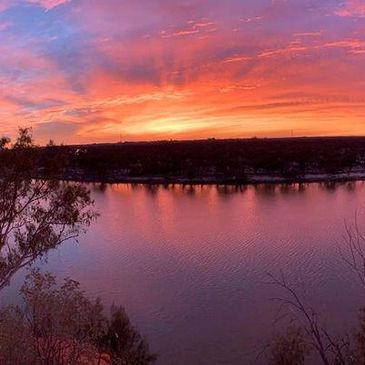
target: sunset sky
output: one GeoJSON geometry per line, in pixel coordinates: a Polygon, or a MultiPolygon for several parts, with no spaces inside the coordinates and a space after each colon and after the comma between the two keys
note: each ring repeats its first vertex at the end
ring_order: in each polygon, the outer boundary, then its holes
{"type": "Polygon", "coordinates": [[[365,135],[365,1],[357,0],[0,0],[0,134],[14,136],[18,126],[32,126],[37,143],[45,143],[51,138],[60,143],[112,142],[122,140],[139,140],[244,137],[322,135],[365,135]]]}

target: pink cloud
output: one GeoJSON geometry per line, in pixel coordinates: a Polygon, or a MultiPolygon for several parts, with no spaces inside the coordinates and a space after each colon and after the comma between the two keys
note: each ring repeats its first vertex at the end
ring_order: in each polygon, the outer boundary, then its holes
{"type": "Polygon", "coordinates": [[[9,0],[0,0],[0,12],[4,11],[5,10],[9,7],[11,6],[11,1],[9,0]]]}
{"type": "Polygon", "coordinates": [[[198,30],[181,30],[183,31],[178,31],[173,33],[172,36],[177,37],[181,36],[185,36],[195,34],[199,32],[198,30]]]}
{"type": "Polygon", "coordinates": [[[9,22],[0,22],[0,32],[6,30],[10,25],[11,27],[11,23],[9,22]]]}
{"type": "Polygon", "coordinates": [[[236,56],[230,57],[223,61],[225,63],[238,62],[242,62],[250,60],[250,58],[246,56],[242,56],[238,55],[236,56]]]}
{"type": "Polygon", "coordinates": [[[40,6],[47,10],[50,10],[56,7],[69,2],[72,0],[26,0],[28,3],[40,6]]]}
{"type": "Polygon", "coordinates": [[[343,17],[365,17],[365,4],[363,0],[347,0],[345,4],[339,9],[336,11],[336,15],[343,17]]]}

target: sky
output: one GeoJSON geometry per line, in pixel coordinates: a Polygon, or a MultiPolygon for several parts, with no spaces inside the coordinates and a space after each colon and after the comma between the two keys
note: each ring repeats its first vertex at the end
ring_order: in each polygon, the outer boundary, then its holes
{"type": "Polygon", "coordinates": [[[18,127],[32,126],[36,142],[43,144],[52,139],[57,143],[83,143],[170,139],[303,136],[328,135],[365,135],[365,0],[0,0],[0,134],[15,137],[18,127]]]}

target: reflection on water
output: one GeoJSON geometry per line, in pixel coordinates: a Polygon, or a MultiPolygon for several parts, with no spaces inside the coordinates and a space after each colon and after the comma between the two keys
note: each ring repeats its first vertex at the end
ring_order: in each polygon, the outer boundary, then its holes
{"type": "Polygon", "coordinates": [[[142,190],[153,195],[157,193],[161,190],[165,190],[171,192],[180,192],[193,195],[198,194],[204,191],[215,192],[224,195],[230,194],[243,193],[253,188],[257,194],[275,194],[279,192],[283,194],[304,192],[314,186],[323,190],[330,191],[334,191],[339,188],[344,188],[350,190],[354,190],[364,185],[364,181],[354,182],[356,181],[344,182],[328,181],[330,182],[316,183],[305,183],[283,184],[267,184],[245,185],[216,185],[180,184],[165,184],[167,185],[155,184],[146,185],[140,184],[115,184],[95,183],[89,184],[91,191],[98,192],[106,192],[107,189],[121,192],[140,191],[142,190]]]}
{"type": "Polygon", "coordinates": [[[135,324],[148,338],[153,350],[161,354],[159,365],[210,364],[240,364],[259,363],[255,357],[265,339],[271,334],[273,321],[277,309],[270,299],[277,294],[267,283],[265,273],[282,271],[294,282],[304,281],[314,303],[334,327],[339,328],[353,320],[362,299],[356,282],[338,255],[338,247],[344,239],[344,219],[351,221],[356,211],[364,210],[365,184],[357,183],[296,184],[288,185],[226,186],[157,185],[145,186],[135,184],[115,185],[90,185],[100,218],[78,245],[69,244],[50,254],[48,268],[61,276],[70,276],[80,281],[90,295],[102,297],[108,303],[123,303],[135,324]]]}

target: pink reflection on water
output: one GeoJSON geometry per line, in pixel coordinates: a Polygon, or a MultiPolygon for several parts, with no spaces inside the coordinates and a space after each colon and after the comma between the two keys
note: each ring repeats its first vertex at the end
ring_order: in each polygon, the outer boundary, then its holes
{"type": "Polygon", "coordinates": [[[92,187],[96,205],[102,216],[78,245],[66,245],[50,257],[49,268],[63,276],[71,276],[82,283],[83,287],[93,296],[100,296],[108,303],[123,303],[134,322],[148,337],[154,350],[161,353],[160,364],[203,364],[220,363],[235,364],[248,363],[253,354],[247,354],[247,349],[256,349],[257,340],[269,335],[275,310],[269,298],[277,294],[265,282],[265,272],[283,270],[291,280],[304,280],[316,304],[334,324],[340,326],[353,319],[348,313],[354,313],[362,299],[355,281],[339,258],[337,250],[344,233],[344,219],[352,220],[355,212],[364,208],[365,188],[361,182],[348,184],[271,185],[249,186],[244,188],[207,186],[167,186],[115,185],[107,186],[105,191],[92,187]]]}

